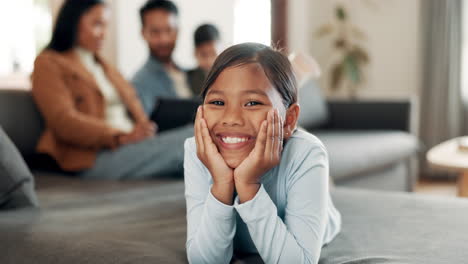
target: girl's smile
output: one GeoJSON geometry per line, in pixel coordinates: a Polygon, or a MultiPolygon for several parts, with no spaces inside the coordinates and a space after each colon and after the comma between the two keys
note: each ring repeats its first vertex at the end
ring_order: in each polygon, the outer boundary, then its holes
{"type": "Polygon", "coordinates": [[[215,141],[218,141],[218,145],[225,149],[236,150],[241,149],[247,147],[251,147],[248,145],[252,144],[255,144],[255,141],[256,137],[247,134],[241,133],[225,132],[227,133],[219,133],[215,135],[216,137],[215,141]]]}

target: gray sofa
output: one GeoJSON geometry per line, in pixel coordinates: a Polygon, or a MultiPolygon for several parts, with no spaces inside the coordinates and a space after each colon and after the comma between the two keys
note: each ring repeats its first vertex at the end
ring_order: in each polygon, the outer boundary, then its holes
{"type": "MultiPolygon", "coordinates": [[[[35,159],[34,146],[43,124],[31,101],[29,94],[25,92],[1,92],[0,99],[0,123],[33,167],[40,208],[30,207],[14,210],[0,211],[0,263],[10,264],[35,263],[186,263],[185,246],[186,222],[182,179],[163,177],[150,181],[87,181],[74,177],[64,176],[59,172],[38,170],[41,164],[35,159]]],[[[342,231],[332,242],[323,248],[320,263],[324,264],[335,263],[465,263],[468,256],[465,249],[468,242],[468,201],[461,199],[437,199],[399,192],[382,192],[343,187],[337,187],[332,190],[333,201],[343,217],[342,231]]],[[[343,184],[353,186],[353,181],[362,178],[376,178],[375,187],[383,188],[378,171],[388,171],[392,174],[399,174],[386,165],[367,171],[360,168],[352,173],[360,176],[346,175],[348,171],[341,172],[343,184]]],[[[371,130],[353,130],[348,128],[339,133],[348,133],[356,138],[344,142],[358,141],[360,137],[381,136],[399,132],[378,132],[371,130]]],[[[341,146],[341,135],[334,136],[335,130],[329,128],[329,140],[322,138],[329,148],[341,146]],[[332,146],[333,137],[337,137],[336,146],[332,146]]],[[[233,263],[262,263],[258,255],[237,258],[233,263]]],[[[348,158],[338,156],[334,162],[353,158],[351,149],[347,152],[348,158]]],[[[327,129],[325,124],[316,134],[324,133],[327,129]]],[[[401,155],[395,165],[405,159],[401,155]]]]}
{"type": "MultiPolygon", "coordinates": [[[[380,102],[344,102],[330,101],[321,111],[322,119],[318,122],[308,122],[301,120],[301,125],[323,141],[329,153],[330,165],[330,174],[337,185],[377,190],[408,191],[412,190],[417,177],[417,168],[414,161],[416,159],[418,146],[416,137],[409,133],[409,126],[410,106],[409,102],[390,103],[380,102]]],[[[0,90],[0,124],[10,137],[33,170],[44,169],[48,170],[50,166],[44,166],[44,156],[37,156],[34,149],[44,125],[43,120],[36,108],[29,91],[0,90]]],[[[311,100],[316,100],[321,95],[313,96],[306,94],[302,94],[301,101],[304,111],[300,114],[307,117],[317,115],[316,107],[308,110],[308,104],[321,105],[311,100]]]]}
{"type": "MultiPolygon", "coordinates": [[[[13,211],[0,211],[0,264],[42,263],[52,264],[66,263],[93,263],[186,263],[185,246],[186,222],[182,180],[165,179],[143,182],[85,181],[75,178],[43,176],[37,178],[37,186],[41,209],[29,208],[13,211]]],[[[466,249],[468,241],[468,201],[461,199],[438,199],[405,193],[369,191],[338,187],[332,191],[334,203],[343,216],[342,232],[329,244],[322,249],[320,264],[371,264],[375,263],[402,264],[418,263],[423,264],[466,263],[468,256],[466,249]]],[[[258,256],[246,256],[233,263],[262,263],[258,256]]]]}
{"type": "Polygon", "coordinates": [[[322,140],[326,147],[329,154],[330,174],[336,185],[376,190],[403,191],[412,191],[418,176],[418,155],[419,143],[417,138],[411,132],[412,116],[412,105],[410,100],[388,102],[382,101],[348,101],[326,100],[322,94],[319,86],[315,80],[308,80],[299,88],[299,102],[301,109],[299,124],[322,140]]]}
{"type": "Polygon", "coordinates": [[[417,180],[418,170],[417,164],[418,156],[418,139],[410,133],[409,125],[411,105],[409,101],[403,102],[351,102],[327,101],[328,117],[323,125],[319,127],[306,128],[323,141],[329,154],[330,164],[330,174],[336,185],[376,190],[401,191],[412,191],[417,180]]]}

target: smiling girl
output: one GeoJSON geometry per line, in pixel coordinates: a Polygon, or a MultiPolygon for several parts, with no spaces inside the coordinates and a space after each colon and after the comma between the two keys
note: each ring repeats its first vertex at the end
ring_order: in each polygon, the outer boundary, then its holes
{"type": "Polygon", "coordinates": [[[341,218],[333,204],[329,192],[328,158],[325,148],[317,138],[307,132],[295,129],[301,107],[297,103],[297,88],[292,68],[287,58],[279,52],[261,44],[247,43],[230,47],[217,58],[206,80],[202,94],[204,101],[198,110],[195,125],[195,136],[185,141],[185,157],[184,162],[188,228],[186,246],[189,263],[229,263],[234,253],[258,253],[265,263],[318,263],[322,246],[332,240],[340,230],[341,218]]]}

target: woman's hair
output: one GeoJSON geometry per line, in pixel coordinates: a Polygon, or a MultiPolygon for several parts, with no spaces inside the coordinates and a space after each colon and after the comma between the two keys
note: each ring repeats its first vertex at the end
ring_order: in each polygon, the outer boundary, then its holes
{"type": "Polygon", "coordinates": [[[77,43],[79,24],[81,17],[90,9],[96,5],[105,4],[103,0],[66,0],[63,4],[58,14],[55,26],[53,31],[51,40],[46,49],[49,49],[60,52],[66,51],[74,47],[77,43]]]}
{"type": "Polygon", "coordinates": [[[244,43],[232,46],[221,53],[215,61],[213,66],[206,79],[202,88],[202,99],[206,97],[208,91],[221,73],[221,72],[227,68],[240,66],[251,63],[258,63],[264,71],[266,76],[275,89],[278,91],[282,98],[283,103],[286,108],[297,102],[297,85],[295,76],[293,72],[292,67],[287,57],[280,52],[265,45],[257,43],[244,43]]]}

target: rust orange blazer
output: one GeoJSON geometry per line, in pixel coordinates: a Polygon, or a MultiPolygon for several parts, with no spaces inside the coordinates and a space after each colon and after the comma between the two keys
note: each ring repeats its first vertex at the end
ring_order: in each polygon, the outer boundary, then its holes
{"type": "MultiPolygon", "coordinates": [[[[105,103],[104,98],[93,76],[81,62],[75,51],[69,51],[61,53],[45,50],[36,58],[32,78],[32,92],[35,101],[46,122],[46,128],[39,140],[37,147],[38,152],[48,154],[54,158],[62,169],[69,171],[77,171],[91,168],[95,161],[98,151],[105,148],[117,148],[115,136],[123,133],[109,126],[105,121],[105,103]]],[[[135,123],[148,121],[133,87],[129,84],[117,70],[103,61],[100,56],[96,56],[97,61],[100,62],[107,77],[117,91],[135,123]]]]}

